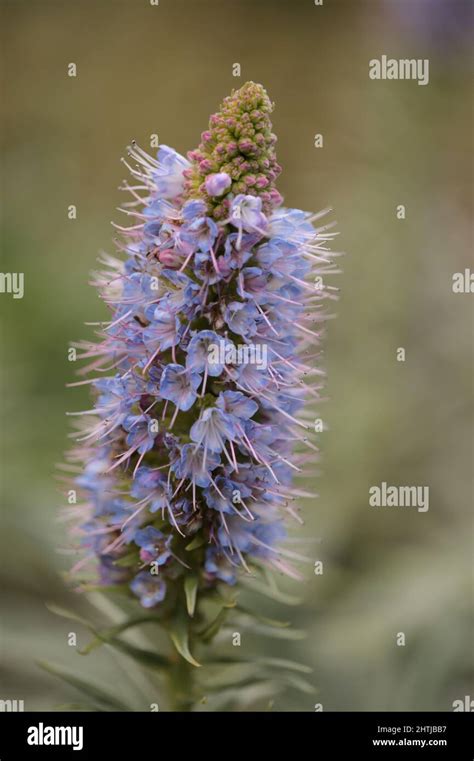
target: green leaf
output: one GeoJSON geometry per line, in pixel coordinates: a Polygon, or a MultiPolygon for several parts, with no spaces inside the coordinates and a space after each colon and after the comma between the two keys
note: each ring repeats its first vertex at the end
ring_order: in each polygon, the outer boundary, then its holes
{"type": "Polygon", "coordinates": [[[110,595],[111,597],[124,596],[130,598],[132,595],[128,584],[118,584],[106,587],[100,584],[86,583],[80,584],[80,591],[85,592],[98,592],[105,596],[110,595]]]}
{"type": "Polygon", "coordinates": [[[205,544],[207,540],[202,536],[197,535],[185,548],[186,551],[191,551],[200,547],[205,544]]]}
{"type": "Polygon", "coordinates": [[[315,686],[308,682],[300,676],[295,674],[286,674],[278,677],[280,681],[297,690],[306,694],[314,694],[318,692],[318,690],[315,686]]]}
{"type": "Polygon", "coordinates": [[[195,609],[196,603],[197,594],[198,586],[198,580],[197,576],[192,575],[185,578],[184,587],[186,597],[186,601],[188,613],[190,617],[193,617],[195,609]]]}
{"type": "Polygon", "coordinates": [[[111,627],[101,630],[96,630],[89,626],[90,630],[95,634],[94,638],[83,648],[78,651],[82,655],[88,654],[94,649],[104,644],[109,643],[120,634],[130,628],[142,623],[153,623],[160,624],[160,621],[154,617],[148,614],[144,614],[139,616],[131,618],[111,627]]]}
{"type": "Polygon", "coordinates": [[[238,623],[241,627],[251,631],[255,634],[259,634],[278,639],[294,640],[294,641],[303,639],[307,636],[305,631],[288,628],[277,628],[260,623],[257,621],[252,621],[250,616],[246,616],[245,619],[243,616],[238,618],[238,623]]]}
{"type": "Polygon", "coordinates": [[[45,661],[38,661],[37,665],[49,673],[61,679],[93,700],[94,705],[101,710],[127,712],[132,709],[128,706],[96,685],[90,683],[55,664],[52,664],[45,661]]]}
{"type": "Polygon", "coordinates": [[[313,669],[307,665],[298,663],[287,659],[283,659],[270,657],[266,657],[257,659],[257,663],[262,665],[271,667],[287,669],[298,672],[308,674],[312,673],[313,669]]]}
{"type": "Polygon", "coordinates": [[[134,550],[122,557],[114,561],[114,565],[120,567],[126,567],[131,566],[135,564],[139,561],[139,556],[138,551],[134,550]]]}
{"type": "Polygon", "coordinates": [[[189,632],[187,619],[180,615],[168,625],[169,634],[173,644],[180,655],[192,665],[199,668],[202,665],[196,661],[189,650],[189,632]]]}
{"type": "Polygon", "coordinates": [[[112,647],[129,656],[146,667],[161,670],[166,670],[170,668],[170,661],[165,657],[153,651],[137,647],[126,642],[118,638],[113,638],[107,643],[112,647]]]}
{"type": "Polygon", "coordinates": [[[210,642],[216,635],[224,623],[231,609],[235,607],[235,601],[231,604],[223,606],[213,621],[202,630],[199,633],[200,639],[205,642],[210,642]]]}
{"type": "Polygon", "coordinates": [[[74,612],[56,605],[53,603],[46,603],[46,608],[54,614],[72,621],[79,623],[91,631],[93,631],[93,626],[85,619],[78,614],[74,612]]]}
{"type": "Polygon", "coordinates": [[[242,612],[258,621],[271,627],[280,628],[288,628],[292,623],[288,621],[282,621],[270,618],[262,615],[244,607],[239,604],[236,606],[236,610],[242,612]]]}
{"type": "Polygon", "coordinates": [[[245,585],[250,590],[264,595],[283,604],[294,605],[301,605],[301,598],[296,597],[293,595],[283,592],[276,587],[276,585],[269,585],[259,582],[254,579],[251,581],[242,576],[241,583],[245,585]]]}
{"type": "Polygon", "coordinates": [[[205,690],[213,691],[219,689],[225,689],[243,683],[247,684],[259,681],[262,677],[262,671],[255,666],[255,663],[242,661],[241,663],[228,664],[227,667],[222,664],[206,664],[206,668],[199,680],[205,690]]]}
{"type": "Polygon", "coordinates": [[[228,689],[223,689],[209,694],[207,702],[211,711],[222,710],[227,706],[238,707],[244,710],[250,710],[250,707],[262,700],[267,701],[274,698],[282,689],[281,685],[271,681],[262,681],[245,687],[240,684],[238,688],[228,689]]]}

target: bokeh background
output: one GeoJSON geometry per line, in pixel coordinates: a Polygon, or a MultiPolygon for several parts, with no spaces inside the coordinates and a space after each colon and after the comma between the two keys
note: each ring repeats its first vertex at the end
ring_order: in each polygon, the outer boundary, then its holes
{"type": "Polygon", "coordinates": [[[152,133],[183,153],[196,145],[210,115],[229,91],[250,79],[263,83],[276,104],[274,124],[283,171],[279,184],[288,205],[314,211],[332,205],[341,235],[335,247],[345,251],[336,320],[330,321],[325,354],[329,400],[320,411],[329,429],[321,435],[322,459],[308,483],[320,496],[304,505],[306,524],[300,535],[314,537],[313,556],[325,564],[322,577],[308,569],[306,583],[282,583],[282,588],[302,596],[302,603],[282,612],[280,604],[265,603],[265,610],[306,631],[306,639],[290,641],[258,636],[246,639],[249,655],[272,654],[310,664],[316,696],[289,689],[275,697],[274,710],[312,711],[317,701],[327,710],[452,710],[452,701],[474,693],[470,656],[472,569],[472,295],[452,293],[452,275],[472,265],[469,217],[472,213],[471,3],[466,0],[325,0],[321,8],[311,0],[161,0],[156,8],[146,0],[2,0],[3,140],[3,191],[2,272],[25,272],[25,298],[0,295],[3,316],[2,541],[0,572],[3,595],[2,636],[3,665],[0,697],[24,699],[26,710],[50,709],[74,699],[72,690],[41,670],[36,661],[50,659],[126,692],[127,658],[118,663],[105,649],[81,659],[65,641],[71,626],[46,609],[48,601],[78,610],[85,604],[63,583],[61,574],[68,565],[66,527],[56,519],[63,500],[54,474],[70,431],[65,411],[87,408],[87,389],[66,389],[75,369],[67,360],[68,342],[92,335],[82,323],[107,317],[87,278],[101,249],[113,250],[110,220],[116,219],[124,170],[119,160],[132,137],[146,148],[152,133]],[[430,512],[369,508],[368,489],[381,483],[430,486],[430,512]],[[412,81],[370,81],[367,62],[384,54],[396,58],[430,58],[430,83],[425,88],[412,81]],[[77,221],[66,218],[69,204],[77,205],[77,221]],[[66,76],[69,62],[77,63],[78,77],[66,76]],[[406,205],[406,220],[395,218],[398,204],[406,205]],[[314,148],[314,134],[323,133],[324,148],[314,148]],[[396,633],[405,632],[406,647],[396,647],[396,633]],[[241,79],[232,77],[232,63],[241,63],[241,79]],[[396,362],[397,347],[405,347],[406,362],[396,362]]]}

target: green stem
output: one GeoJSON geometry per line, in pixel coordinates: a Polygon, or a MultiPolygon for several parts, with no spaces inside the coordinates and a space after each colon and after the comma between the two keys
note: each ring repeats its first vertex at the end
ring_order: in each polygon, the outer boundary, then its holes
{"type": "Polygon", "coordinates": [[[193,688],[194,684],[194,676],[193,671],[196,669],[183,658],[178,657],[170,670],[169,677],[169,691],[171,702],[171,710],[176,711],[191,711],[193,706],[194,700],[193,688]]]}

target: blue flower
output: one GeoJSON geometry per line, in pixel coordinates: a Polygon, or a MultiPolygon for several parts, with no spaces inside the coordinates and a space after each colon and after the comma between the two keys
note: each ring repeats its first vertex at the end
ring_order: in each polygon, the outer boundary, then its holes
{"type": "Polygon", "coordinates": [[[161,509],[168,508],[171,491],[166,479],[161,471],[144,466],[142,466],[137,469],[133,483],[130,490],[131,496],[145,504],[149,504],[149,509],[152,514],[161,509]]]}
{"type": "Polygon", "coordinates": [[[205,183],[205,187],[208,194],[215,197],[223,195],[230,187],[232,183],[230,176],[224,172],[211,174],[206,177],[205,183]]]}
{"type": "Polygon", "coordinates": [[[186,229],[185,238],[197,246],[198,250],[205,253],[209,252],[213,246],[218,234],[218,229],[216,224],[210,217],[198,217],[189,224],[186,229]]]}
{"type": "Polygon", "coordinates": [[[189,479],[196,485],[202,488],[207,487],[211,481],[211,473],[220,463],[218,456],[212,452],[206,452],[202,446],[197,446],[194,444],[185,444],[182,448],[180,458],[171,465],[171,469],[179,479],[189,479]]]}
{"type": "Polygon", "coordinates": [[[204,446],[204,449],[214,453],[220,453],[224,447],[226,439],[234,440],[237,434],[235,424],[232,416],[216,407],[209,407],[204,410],[199,418],[192,426],[190,432],[190,436],[193,441],[204,446]]]}
{"type": "Polygon", "coordinates": [[[201,373],[206,372],[209,376],[214,377],[220,376],[225,365],[225,356],[226,346],[230,343],[215,332],[210,330],[203,330],[196,333],[192,338],[187,348],[186,366],[190,371],[201,373]]]}
{"type": "Polygon", "coordinates": [[[253,416],[258,410],[258,405],[256,401],[239,392],[229,390],[221,393],[216,402],[216,406],[223,410],[223,411],[243,420],[247,420],[253,416]]]}
{"type": "Polygon", "coordinates": [[[242,302],[232,301],[226,308],[224,316],[225,321],[231,330],[235,333],[244,337],[252,337],[257,331],[256,319],[258,315],[257,309],[253,303],[249,302],[242,302]]]}
{"type": "Polygon", "coordinates": [[[99,332],[99,343],[84,342],[80,347],[93,377],[94,406],[83,414],[71,464],[83,463],[83,470],[73,481],[83,500],[72,508],[80,517],[75,528],[79,546],[86,554],[76,566],[95,558],[100,581],[105,585],[126,584],[145,608],[158,607],[168,593],[170,608],[183,604],[183,582],[191,572],[198,580],[198,594],[219,582],[235,584],[239,569],[251,570],[253,561],[295,576],[285,558],[295,555],[281,547],[286,535],[283,519],[295,513],[293,478],[309,459],[295,448],[295,441],[311,445],[300,429],[308,425],[302,411],[307,395],[308,353],[312,336],[317,350],[325,300],[334,298],[331,289],[313,289],[314,277],[334,273],[327,242],[333,234],[312,225],[316,217],[309,212],[284,208],[275,184],[279,171],[270,119],[272,105],[262,87],[249,82],[226,99],[220,111],[213,115],[198,147],[185,158],[167,146],[161,146],[156,159],[134,144],[130,147],[133,181],[123,188],[132,194],[126,210],[134,209],[130,227],[119,227],[122,258],[104,255],[103,268],[93,278],[111,315],[99,332]],[[142,569],[145,563],[159,570],[159,576],[142,569]],[[189,536],[198,540],[188,554],[189,536]]]}
{"type": "Polygon", "coordinates": [[[186,368],[178,364],[170,364],[165,367],[162,375],[160,385],[160,393],[163,398],[172,401],[180,410],[185,411],[189,410],[194,403],[197,397],[197,390],[201,382],[201,376],[197,373],[188,371],[186,368]]]}
{"type": "Polygon", "coordinates": [[[181,211],[181,215],[185,223],[190,223],[205,216],[207,209],[206,203],[202,200],[198,199],[193,199],[186,202],[183,206],[181,211]]]}
{"type": "Polygon", "coordinates": [[[226,237],[224,247],[225,257],[228,262],[231,269],[241,269],[244,265],[255,253],[253,250],[256,243],[261,239],[260,235],[256,233],[239,235],[239,233],[231,233],[226,237]]]}
{"type": "Polygon", "coordinates": [[[128,415],[122,423],[123,427],[128,433],[126,440],[128,446],[140,454],[145,454],[153,447],[157,433],[155,420],[143,414],[137,415],[128,415]]]}
{"type": "Polygon", "coordinates": [[[184,188],[184,180],[183,173],[189,166],[189,162],[182,156],[173,149],[163,144],[159,150],[157,155],[158,159],[158,165],[153,174],[153,178],[158,192],[162,198],[169,199],[173,199],[180,195],[184,188]]]}
{"type": "Polygon", "coordinates": [[[153,310],[152,322],[143,332],[143,338],[145,345],[153,351],[157,350],[164,351],[179,343],[179,337],[180,323],[178,317],[171,311],[158,307],[153,310]]]}
{"type": "Polygon", "coordinates": [[[252,232],[257,232],[264,236],[269,222],[262,211],[262,199],[257,196],[239,194],[233,200],[231,204],[230,221],[239,231],[252,232]]]}
{"type": "Polygon", "coordinates": [[[140,557],[143,562],[156,564],[157,566],[161,566],[165,564],[171,556],[170,546],[172,539],[172,535],[166,536],[160,531],[150,525],[135,532],[134,541],[141,548],[140,557]]]}
{"type": "Polygon", "coordinates": [[[146,608],[152,608],[164,600],[166,593],[166,583],[162,577],[157,575],[153,575],[148,571],[142,571],[134,578],[130,585],[131,589],[136,596],[140,598],[141,605],[146,608]]]}
{"type": "Polygon", "coordinates": [[[232,565],[228,558],[215,547],[210,547],[206,549],[205,570],[208,576],[213,579],[218,579],[230,585],[234,585],[237,580],[237,564],[232,565]]]}
{"type": "Polygon", "coordinates": [[[241,501],[251,496],[252,492],[245,484],[234,481],[229,478],[222,476],[217,476],[214,482],[207,487],[203,492],[207,505],[211,508],[220,512],[229,513],[240,513],[240,509],[241,501]]]}

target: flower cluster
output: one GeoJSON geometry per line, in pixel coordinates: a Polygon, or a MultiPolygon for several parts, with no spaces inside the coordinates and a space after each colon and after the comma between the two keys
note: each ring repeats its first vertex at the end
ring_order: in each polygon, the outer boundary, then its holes
{"type": "Polygon", "coordinates": [[[303,406],[308,397],[318,400],[321,371],[314,368],[325,313],[324,301],[335,297],[332,288],[321,284],[321,276],[334,271],[327,243],[333,234],[312,225],[318,215],[284,207],[274,184],[278,171],[269,116],[272,106],[262,86],[249,82],[225,100],[221,111],[212,117],[199,149],[185,158],[163,144],[153,158],[135,144],[129,148],[131,181],[123,186],[132,198],[122,208],[132,221],[129,227],[117,226],[122,259],[104,256],[104,270],[95,273],[95,284],[112,313],[111,323],[100,324],[98,343],[79,343],[95,393],[93,409],[80,414],[76,446],[69,455],[82,469],[74,484],[84,499],[73,508],[82,552],[76,570],[95,560],[101,585],[126,585],[146,608],[162,605],[174,595],[180,580],[193,573],[203,590],[221,582],[233,585],[240,569],[248,572],[256,565],[266,565],[295,576],[294,553],[284,547],[286,517],[299,519],[294,503],[300,493],[291,483],[308,459],[310,421],[305,420],[303,406]],[[252,354],[225,350],[258,345],[266,362],[252,363],[252,354]],[[243,353],[249,361],[236,361],[243,353]]]}

